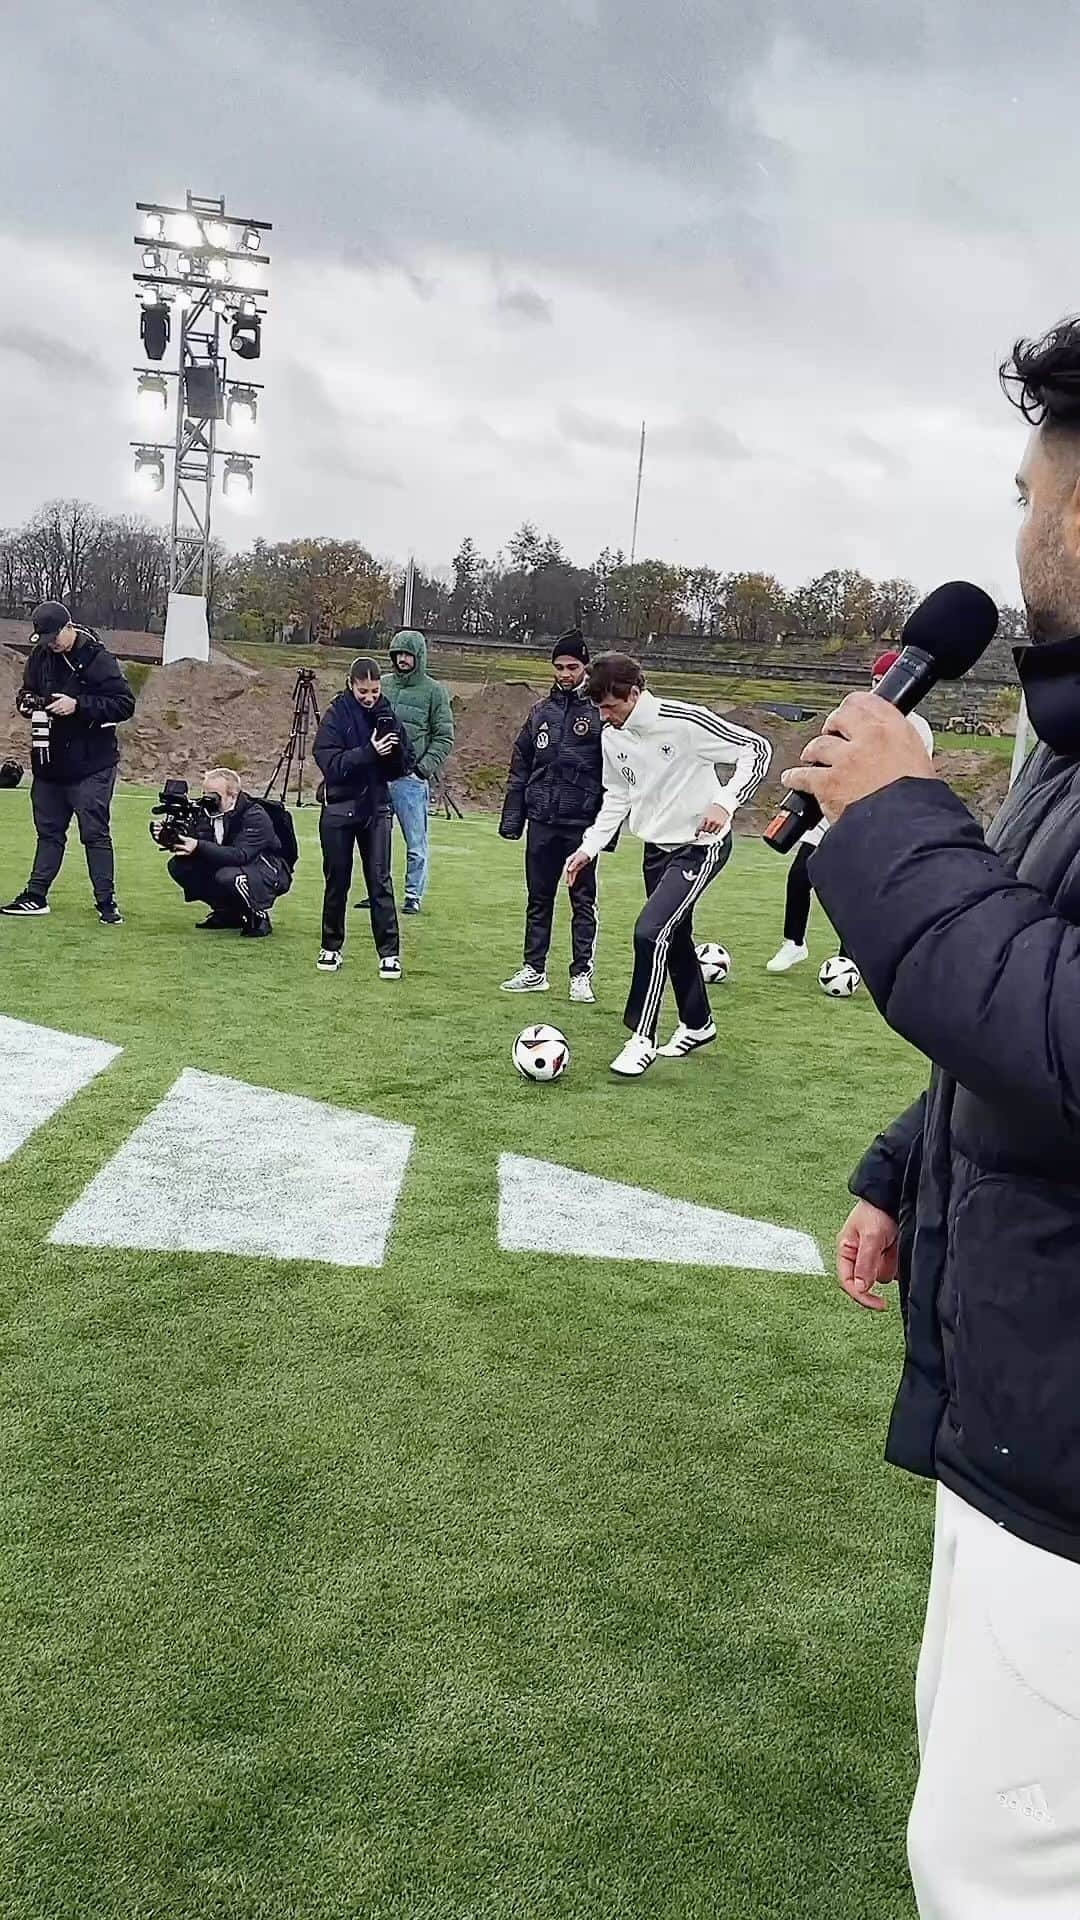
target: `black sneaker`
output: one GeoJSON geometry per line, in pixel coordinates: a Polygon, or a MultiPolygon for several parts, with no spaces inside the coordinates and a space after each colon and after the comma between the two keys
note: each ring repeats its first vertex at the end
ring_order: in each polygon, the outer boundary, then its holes
{"type": "Polygon", "coordinates": [[[354,903],[354,910],[370,910],[370,900],[367,896],[354,903]]]}
{"type": "Polygon", "coordinates": [[[12,901],[0,908],[0,914],[16,917],[31,917],[48,915],[51,911],[47,902],[25,891],[12,901]]]}
{"type": "Polygon", "coordinates": [[[238,918],[213,910],[203,922],[196,923],[196,930],[226,930],[239,931],[243,925],[242,921],[238,918]]]}
{"type": "Polygon", "coordinates": [[[259,913],[253,915],[245,921],[241,929],[242,936],[255,939],[269,937],[273,931],[271,919],[269,913],[259,913]]]}
{"type": "Polygon", "coordinates": [[[414,915],[421,913],[421,904],[419,899],[414,896],[406,895],[403,904],[403,912],[408,915],[414,915]]]}
{"type": "Polygon", "coordinates": [[[114,899],[97,903],[96,910],[100,923],[109,926],[118,926],[123,924],[123,918],[114,899]]]}

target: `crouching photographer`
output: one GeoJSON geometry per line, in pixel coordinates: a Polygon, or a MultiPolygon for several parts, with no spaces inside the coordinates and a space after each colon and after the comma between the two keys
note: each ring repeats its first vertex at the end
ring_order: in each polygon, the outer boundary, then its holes
{"type": "Polygon", "coordinates": [[[150,833],[157,843],[172,854],[166,869],[189,903],[198,901],[210,906],[209,916],[197,924],[200,930],[234,930],[249,938],[265,938],[272,932],[271,911],[275,901],[291,887],[297,851],[290,815],[279,801],[255,799],[243,792],[238,775],[230,769],[212,769],[204,775],[201,799],[195,805],[187,799],[183,782],[167,783],[150,833]]]}

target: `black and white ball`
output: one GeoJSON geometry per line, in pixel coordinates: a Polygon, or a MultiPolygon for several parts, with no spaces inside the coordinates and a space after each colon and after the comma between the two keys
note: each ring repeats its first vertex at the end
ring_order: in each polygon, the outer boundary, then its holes
{"type": "Polygon", "coordinates": [[[718,943],[705,943],[697,946],[696,950],[703,976],[707,984],[717,984],[727,980],[731,970],[731,957],[725,947],[718,943]]]}
{"type": "Polygon", "coordinates": [[[539,1082],[554,1081],[565,1072],[570,1062],[570,1049],[565,1036],[556,1028],[550,1025],[540,1024],[527,1027],[515,1040],[512,1051],[513,1064],[524,1078],[539,1082]]]}
{"type": "Polygon", "coordinates": [[[843,998],[852,996],[859,987],[861,979],[860,972],[852,960],[839,956],[832,956],[823,963],[818,976],[820,987],[830,997],[843,998]]]}

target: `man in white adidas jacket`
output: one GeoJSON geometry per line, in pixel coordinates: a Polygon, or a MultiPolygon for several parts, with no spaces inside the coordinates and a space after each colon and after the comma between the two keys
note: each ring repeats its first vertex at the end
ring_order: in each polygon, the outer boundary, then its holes
{"type": "Polygon", "coordinates": [[[644,1073],[657,1057],[657,1026],[666,978],[670,976],[681,1022],[660,1053],[681,1059],[717,1037],[693,938],[693,914],[697,902],[731,855],[731,820],[737,806],[749,800],[768,770],[772,750],[767,740],[696,705],[660,699],[647,690],[641,665],[625,654],[600,655],[589,670],[588,691],[605,723],[602,752],[605,793],[600,812],[565,867],[571,885],[628,819],[630,830],[644,842],[645,905],[635,925],[633,976],[624,1016],[631,1037],[611,1065],[614,1072],[632,1078],[644,1073]],[[718,776],[720,766],[734,770],[725,782],[718,776]]]}

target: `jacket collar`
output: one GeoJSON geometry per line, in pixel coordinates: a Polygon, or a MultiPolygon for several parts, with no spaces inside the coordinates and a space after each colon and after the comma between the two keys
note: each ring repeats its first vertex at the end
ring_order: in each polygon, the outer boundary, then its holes
{"type": "Polygon", "coordinates": [[[636,704],[622,731],[631,734],[644,734],[654,729],[659,720],[660,703],[657,697],[646,688],[642,691],[636,704]]]}
{"type": "Polygon", "coordinates": [[[1014,649],[1014,656],[1030,719],[1037,736],[1056,753],[1072,758],[1080,756],[1080,635],[1063,640],[1021,646],[1014,649]]]}

